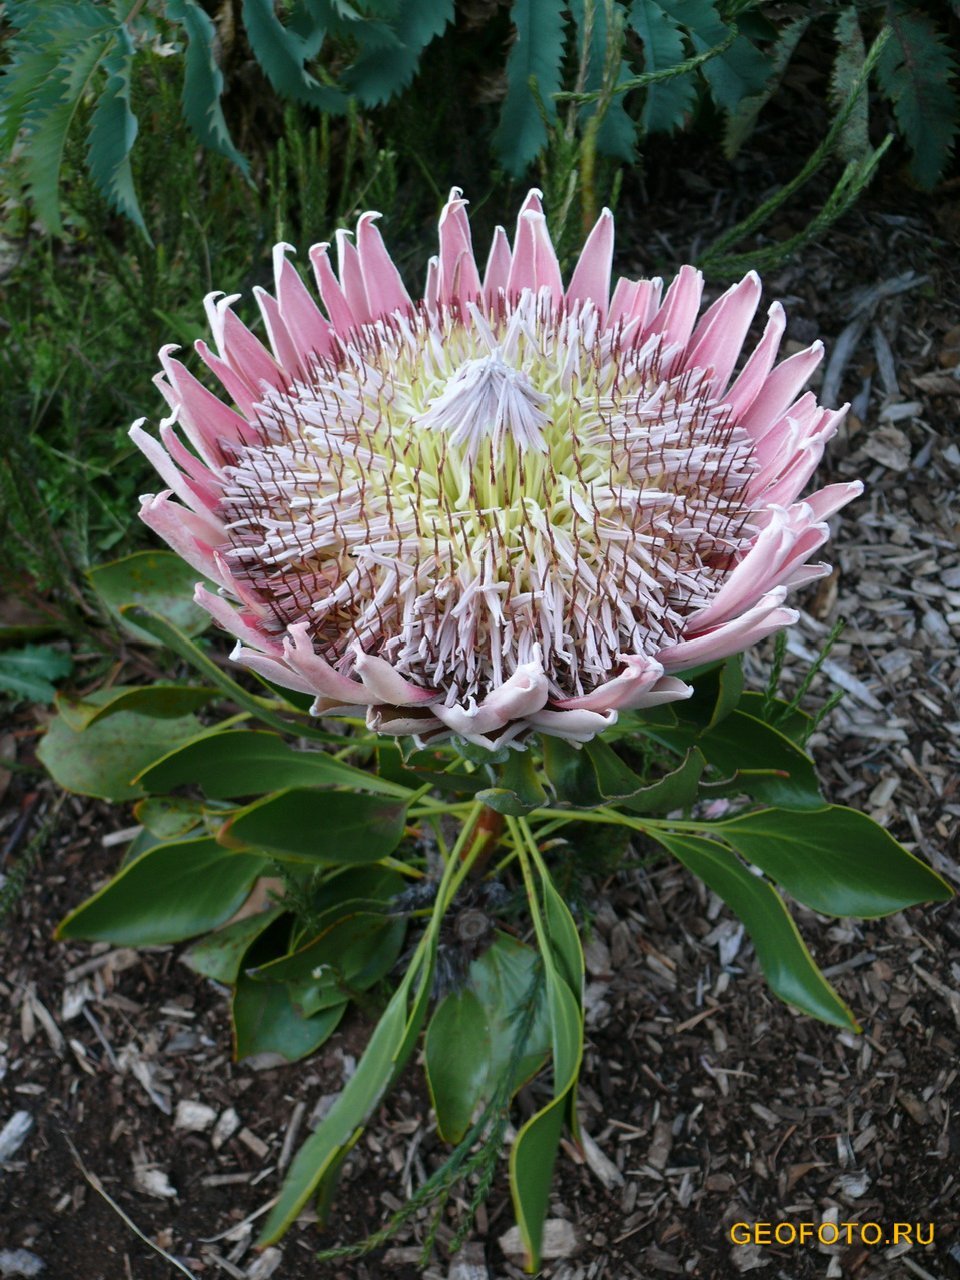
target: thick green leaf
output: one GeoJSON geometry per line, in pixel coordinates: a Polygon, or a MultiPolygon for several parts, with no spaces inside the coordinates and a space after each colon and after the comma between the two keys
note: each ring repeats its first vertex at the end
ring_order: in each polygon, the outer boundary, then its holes
{"type": "Polygon", "coordinates": [[[218,838],[231,847],[246,847],[270,852],[280,859],[313,864],[339,865],[375,862],[389,855],[397,848],[403,835],[406,811],[406,805],[383,797],[347,792],[327,792],[305,789],[291,789],[267,797],[241,810],[225,823],[218,838]]]}
{"type": "MultiPolygon", "coordinates": [[[[144,795],[144,789],[132,781],[146,766],[198,732],[201,724],[191,715],[170,719],[158,719],[124,710],[79,732],[74,731],[62,713],[53,718],[37,750],[38,757],[58,784],[69,791],[114,801],[130,800],[144,795]]],[[[106,702],[112,694],[111,690],[100,690],[85,699],[89,703],[106,702]]]]}
{"type": "Polygon", "coordinates": [[[543,875],[541,881],[544,897],[544,916],[548,935],[560,964],[561,971],[579,1004],[582,1000],[585,972],[585,965],[580,935],[569,909],[549,875],[543,875]]]}
{"type": "Polygon", "coordinates": [[[651,833],[656,839],[725,901],[743,923],[753,942],[759,963],[771,988],[781,999],[828,1023],[858,1030],[851,1013],[818,969],[777,891],[763,878],[753,874],[726,849],[714,841],[695,836],[657,831],[651,833]]]}
{"type": "MultiPolygon", "coordinates": [[[[134,805],[135,816],[148,832],[164,841],[184,836],[202,825],[209,811],[202,801],[178,798],[149,796],[134,805]]],[[[217,825],[221,824],[226,814],[221,813],[217,825]]]]}
{"type": "Polygon", "coordinates": [[[98,692],[107,695],[96,702],[88,699],[76,700],[61,697],[58,704],[59,711],[72,729],[79,732],[104,719],[122,712],[132,712],[144,717],[159,719],[180,719],[219,696],[216,690],[197,686],[158,683],[145,686],[115,686],[98,692]]]}
{"type": "Polygon", "coordinates": [[[711,729],[699,735],[689,726],[682,724],[676,729],[657,729],[649,731],[652,736],[679,752],[696,746],[725,779],[739,774],[743,785],[740,789],[762,802],[799,810],[822,808],[824,804],[813,762],[796,744],[774,727],[737,709],[711,729]]]}
{"type": "Polygon", "coordinates": [[[492,1056],[492,1035],[487,1012],[472,987],[467,984],[461,991],[451,993],[441,1000],[427,1029],[424,1050],[424,1065],[440,1136],[447,1142],[458,1143],[467,1131],[488,1082],[490,1061],[492,1056]]]}
{"type": "Polygon", "coordinates": [[[529,751],[518,752],[514,750],[501,768],[496,787],[476,792],[476,798],[497,812],[512,816],[520,816],[546,804],[547,796],[529,751]]]}
{"type": "Polygon", "coordinates": [[[564,739],[543,735],[542,742],[544,771],[558,801],[563,804],[578,808],[593,807],[603,803],[603,797],[597,788],[596,775],[589,757],[564,739]]]}
{"type": "Polygon", "coordinates": [[[735,655],[691,678],[690,673],[686,673],[686,677],[694,686],[693,697],[674,705],[674,709],[679,720],[695,724],[705,731],[713,728],[735,710],[741,702],[743,693],[742,661],[739,655],[735,655]]]}
{"type": "Polygon", "coordinates": [[[345,1000],[355,992],[366,991],[389,972],[401,951],[407,924],[403,918],[369,910],[371,902],[350,904],[362,909],[335,909],[337,917],[315,937],[292,953],[274,958],[254,969],[248,969],[248,976],[255,981],[286,984],[294,1006],[302,1015],[307,1016],[345,1000]]]}
{"type": "MultiPolygon", "coordinates": [[[[643,48],[644,73],[660,72],[676,66],[686,60],[683,36],[677,23],[656,0],[633,0],[629,16],[630,24],[641,40],[643,48]]],[[[696,103],[695,77],[690,72],[647,86],[640,122],[644,132],[671,132],[681,125],[696,103]]]]}
{"type": "Polygon", "coordinates": [[[529,1271],[535,1271],[540,1267],[542,1234],[548,1206],[555,1160],[569,1097],[576,1085],[582,1054],[582,1018],[576,997],[556,970],[548,966],[546,972],[546,985],[552,1037],[554,1081],[552,1101],[526,1122],[517,1135],[510,1157],[510,1182],[515,1214],[526,1254],[526,1266],[529,1271]]]}
{"type": "Polygon", "coordinates": [[[546,1001],[536,975],[539,960],[535,951],[507,934],[499,933],[491,946],[472,963],[463,989],[445,997],[439,1004],[426,1033],[424,1052],[427,1077],[442,1138],[458,1143],[468,1129],[474,1112],[491,1101],[504,1085],[504,1077],[515,1057],[518,1025],[530,1000],[536,1000],[529,1032],[507,1088],[512,1095],[543,1066],[550,1048],[550,1029],[546,1001]]]}
{"type": "Polygon", "coordinates": [[[72,659],[70,655],[50,646],[27,645],[19,649],[7,649],[0,652],[0,689],[34,702],[52,703],[56,694],[53,681],[66,677],[72,671],[72,659]]]}
{"type": "Polygon", "coordinates": [[[560,91],[562,84],[562,65],[565,31],[558,5],[551,0],[515,0],[510,14],[517,33],[507,63],[507,91],[494,141],[496,153],[509,174],[519,178],[546,144],[547,130],[539,105],[530,88],[531,78],[535,81],[538,96],[548,119],[553,120],[557,114],[553,96],[560,91]]]}
{"type": "Polygon", "coordinates": [[[166,0],[166,15],[170,20],[181,23],[187,36],[184,84],[182,96],[184,116],[201,144],[218,152],[234,163],[245,177],[249,177],[249,167],[246,158],[237,150],[224,117],[221,102],[224,89],[224,80],[215,55],[217,35],[214,23],[195,0],[166,0]]]}
{"type": "Polygon", "coordinates": [[[706,760],[699,748],[691,748],[680,766],[631,796],[618,801],[619,807],[634,813],[647,814],[659,814],[689,808],[700,794],[700,781],[706,765],[706,760]]]}
{"type": "Polygon", "coordinates": [[[717,836],[732,845],[745,859],[759,867],[794,898],[817,911],[834,916],[877,917],[923,902],[948,900],[953,892],[942,878],[906,850],[891,835],[864,814],[845,807],[831,806],[812,812],[767,809],[743,815],[715,824],[717,836]]]}
{"type": "Polygon", "coordinates": [[[295,786],[315,787],[345,786],[398,797],[409,793],[405,787],[349,765],[322,751],[297,749],[287,744],[277,734],[256,730],[224,730],[204,733],[151,765],[138,780],[143,789],[155,794],[162,794],[184,785],[198,786],[210,798],[232,799],[295,786]]]}
{"type": "Polygon", "coordinates": [[[240,919],[209,935],[191,946],[181,957],[182,961],[196,973],[227,985],[232,985],[236,983],[244,957],[254,941],[284,913],[283,907],[278,905],[265,911],[240,919]]]}
{"type": "MultiPolygon", "coordinates": [[[[292,1062],[307,1056],[325,1042],[337,1027],[347,1007],[346,999],[310,1017],[302,1017],[294,1005],[289,992],[283,985],[257,983],[241,971],[237,977],[231,1008],[235,1055],[239,1059],[266,1052],[277,1053],[292,1062]]],[[[246,951],[241,962],[241,966],[256,965],[275,952],[287,933],[286,922],[282,919],[260,933],[246,951]]]]}
{"type": "Polygon", "coordinates": [[[198,577],[197,571],[171,552],[145,550],[88,570],[87,576],[94,591],[113,616],[140,641],[153,645],[161,643],[153,633],[140,627],[120,612],[123,605],[137,605],[153,610],[189,636],[197,636],[210,625],[210,615],[193,602],[193,593],[198,577]]]}
{"type": "Polygon", "coordinates": [[[742,696],[738,709],[772,726],[802,749],[814,728],[814,720],[808,713],[780,698],[767,699],[766,694],[749,692],[742,696]]]}
{"type": "Polygon", "coordinates": [[[58,937],[109,941],[117,945],[153,945],[179,941],[215,928],[233,915],[246,898],[255,879],[265,871],[267,860],[252,854],[227,851],[210,838],[157,845],[123,867],[115,878],[63,920],[56,931],[58,937]]]}

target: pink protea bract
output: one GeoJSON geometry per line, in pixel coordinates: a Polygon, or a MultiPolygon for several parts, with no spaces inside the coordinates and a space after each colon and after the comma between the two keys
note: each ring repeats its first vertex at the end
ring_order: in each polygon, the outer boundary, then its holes
{"type": "Polygon", "coordinates": [[[483,746],[520,745],[531,730],[584,742],[615,722],[619,712],[684,698],[692,691],[675,673],[733,654],[797,618],[783,603],[789,589],[828,571],[809,560],[827,538],[826,518],[862,490],[859,482],[832,485],[800,498],[844,412],[825,409],[803,387],[822,357],[820,342],[774,365],[786,319],[776,302],[757,346],[733,376],[762,288],[752,272],[699,315],[703,278],[684,265],[663,297],[660,279],[611,282],[613,215],[604,209],[565,288],[537,190],[522,204],[513,245],[498,227],[481,279],[461,192],[455,188],[439,220],[439,254],[429,262],[423,300],[411,301],[369,212],[360,217],[355,242],[339,231],[335,273],[325,243],[310,249],[322,312],[280,245],[274,250],[275,296],[255,289],[270,345],[264,347],[232,309],[236,298],[209,295],[206,306],[216,350],[195,344],[233,408],[204,387],[165,346],[156,380],[172,411],[155,440],[137,423],[130,432],[169,488],[143,500],[142,519],[220,590],[197,587],[197,599],[238,642],[232,658],[277,684],[314,695],[314,714],[364,714],[373,730],[433,741],[454,734],[483,746]]]}

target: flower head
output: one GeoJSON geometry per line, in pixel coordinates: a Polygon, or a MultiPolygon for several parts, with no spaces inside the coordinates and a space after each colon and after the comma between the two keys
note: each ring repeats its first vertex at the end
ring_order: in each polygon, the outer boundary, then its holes
{"type": "Polygon", "coordinates": [[[821,343],[773,365],[786,320],[775,302],[758,345],[732,377],[760,297],[760,280],[751,272],[698,317],[703,278],[685,265],[662,297],[661,280],[619,281],[610,294],[614,218],[604,210],[565,289],[536,190],[522,206],[512,247],[498,227],[481,280],[461,192],[455,188],[439,220],[439,256],[430,260],[423,300],[412,303],[369,212],[360,218],[355,242],[339,231],[335,274],[324,243],[309,250],[324,311],[319,309],[280,244],[274,249],[275,296],[255,289],[271,349],[264,347],[232,310],[235,297],[208,296],[206,306],[217,350],[196,346],[235,408],[211,393],[164,347],[157,382],[172,411],[156,440],[136,424],[130,433],[170,488],[145,500],[141,517],[220,591],[197,587],[197,600],[239,641],[233,658],[278,684],[315,695],[315,714],[365,712],[371,728],[431,740],[454,733],[487,747],[522,741],[531,729],[583,742],[614,722],[618,713],[690,696],[677,672],[735,653],[797,617],[782,605],[788,589],[828,571],[807,561],[829,536],[825,518],[862,490],[859,483],[832,485],[798,500],[844,412],[825,410],[802,388],[822,356],[821,343]]]}

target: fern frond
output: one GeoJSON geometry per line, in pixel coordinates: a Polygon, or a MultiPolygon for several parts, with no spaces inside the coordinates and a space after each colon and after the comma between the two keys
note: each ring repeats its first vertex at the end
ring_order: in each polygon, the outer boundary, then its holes
{"type": "Polygon", "coordinates": [[[781,29],[770,58],[770,75],[764,87],[759,93],[745,97],[736,108],[728,113],[724,135],[724,153],[729,160],[733,158],[752,131],[760,113],[775,93],[799,41],[805,33],[812,19],[812,15],[806,15],[792,21],[781,29]]]}
{"type": "Polygon", "coordinates": [[[215,55],[216,30],[211,19],[195,0],[166,0],[166,17],[182,25],[186,38],[184,81],[182,99],[184,117],[200,144],[227,157],[249,180],[249,166],[247,160],[234,144],[222,110],[221,101],[224,90],[224,79],[215,55]]]}
{"type": "Polygon", "coordinates": [[[39,218],[51,233],[58,234],[62,232],[59,204],[59,183],[66,140],[77,111],[93,80],[115,43],[115,32],[105,31],[78,44],[42,86],[38,86],[28,101],[24,113],[24,124],[28,132],[23,158],[26,181],[39,218]]]}
{"type": "Polygon", "coordinates": [[[353,91],[364,105],[373,106],[387,101],[407,87],[415,74],[423,51],[432,40],[443,32],[454,16],[454,0],[401,0],[389,27],[394,45],[385,49],[380,33],[373,41],[373,24],[367,21],[358,26],[357,35],[361,45],[359,55],[343,77],[344,86],[353,91]]]}
{"type": "MultiPolygon", "coordinates": [[[[744,98],[759,93],[771,75],[771,60],[763,54],[747,36],[738,33],[721,54],[704,63],[702,73],[717,105],[727,111],[735,111],[744,98]]],[[[713,0],[662,0],[662,6],[673,21],[687,30],[694,48],[699,54],[723,44],[729,39],[732,27],[719,16],[713,0]]]]}
{"type": "Polygon", "coordinates": [[[547,141],[547,122],[557,118],[554,97],[561,89],[565,33],[561,5],[555,0],[515,0],[512,16],[517,34],[506,65],[508,87],[494,141],[495,151],[508,173],[515,177],[520,177],[547,141]],[[531,81],[536,82],[536,97],[531,90],[531,81]],[[541,114],[541,104],[546,115],[546,122],[541,114]]]}
{"type": "MultiPolygon", "coordinates": [[[[837,15],[835,31],[837,49],[830,78],[829,93],[834,110],[839,110],[848,98],[851,87],[862,68],[866,52],[858,17],[856,4],[850,4],[837,15]]],[[[868,125],[868,95],[865,93],[859,96],[839,136],[837,147],[839,155],[846,161],[858,160],[870,152],[868,125]]]]}
{"type": "Polygon", "coordinates": [[[138,122],[131,105],[131,75],[134,52],[133,42],[126,27],[121,25],[114,44],[104,61],[107,80],[92,115],[88,140],[87,163],[91,178],[109,204],[134,222],[150,243],[149,236],[135,191],[130,160],[130,154],[138,132],[138,122]]]}
{"type": "Polygon", "coordinates": [[[920,186],[929,189],[936,185],[950,156],[958,128],[960,105],[951,83],[959,68],[932,19],[897,1],[888,7],[888,22],[893,33],[877,68],[878,84],[892,104],[898,124],[913,154],[910,171],[920,186]]]}
{"type": "MultiPolygon", "coordinates": [[[[294,99],[328,112],[341,113],[347,109],[347,99],[340,90],[320,83],[307,69],[306,63],[318,53],[326,33],[324,26],[315,19],[308,35],[300,34],[292,24],[284,27],[274,8],[273,0],[243,0],[242,15],[249,42],[257,60],[271,84],[281,96],[294,99]]],[[[294,18],[306,13],[308,18],[321,8],[311,4],[309,13],[302,9],[294,18]]]]}
{"type": "MultiPolygon", "coordinates": [[[[674,68],[683,63],[686,57],[683,35],[677,22],[657,0],[634,0],[629,17],[630,23],[642,42],[645,74],[654,74],[674,68]]],[[[647,132],[673,132],[693,109],[696,99],[696,87],[692,75],[685,74],[649,85],[640,119],[642,128],[647,132]]]]}

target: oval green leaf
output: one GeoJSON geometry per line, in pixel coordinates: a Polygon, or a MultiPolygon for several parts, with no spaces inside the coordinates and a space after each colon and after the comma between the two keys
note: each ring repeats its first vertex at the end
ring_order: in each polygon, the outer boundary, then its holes
{"type": "Polygon", "coordinates": [[[814,812],[786,812],[773,808],[745,814],[716,824],[716,834],[785,889],[793,897],[813,909],[832,916],[877,917],[923,902],[948,900],[954,892],[939,875],[902,847],[889,833],[864,814],[843,806],[830,806],[814,812]]]}
{"type": "Polygon", "coordinates": [[[359,864],[375,862],[389,855],[397,848],[403,835],[407,805],[383,797],[350,792],[329,792],[306,789],[291,789],[267,797],[241,810],[223,825],[218,839],[232,847],[251,848],[269,852],[280,858],[305,863],[329,865],[359,864]]]}
{"type": "Polygon", "coordinates": [[[657,831],[650,834],[724,900],[742,922],[753,942],[758,961],[771,989],[784,1001],[829,1024],[859,1030],[851,1012],[823,976],[810,954],[780,895],[767,880],[750,872],[733,854],[716,842],[696,836],[657,831]]]}
{"type": "Polygon", "coordinates": [[[245,900],[256,878],[264,872],[268,860],[252,854],[228,851],[209,838],[157,845],[123,867],[115,879],[63,919],[57,930],[57,937],[108,941],[117,945],[156,945],[180,941],[214,929],[232,916],[245,900]]]}
{"type": "Polygon", "coordinates": [[[142,642],[153,645],[161,643],[156,637],[124,615],[121,610],[124,605],[138,605],[157,612],[190,637],[200,635],[211,623],[210,615],[192,601],[194,590],[200,574],[171,551],[142,551],[93,568],[86,574],[93,589],[108,610],[124,628],[142,642]]]}
{"type": "MultiPolygon", "coordinates": [[[[170,719],[159,719],[124,710],[79,732],[73,730],[62,713],[55,716],[39,745],[37,755],[57,783],[69,791],[113,801],[131,800],[145,795],[144,789],[132,780],[148,765],[198,733],[201,726],[193,715],[170,719]]],[[[86,700],[97,705],[108,700],[112,690],[99,690],[86,700]]]]}

